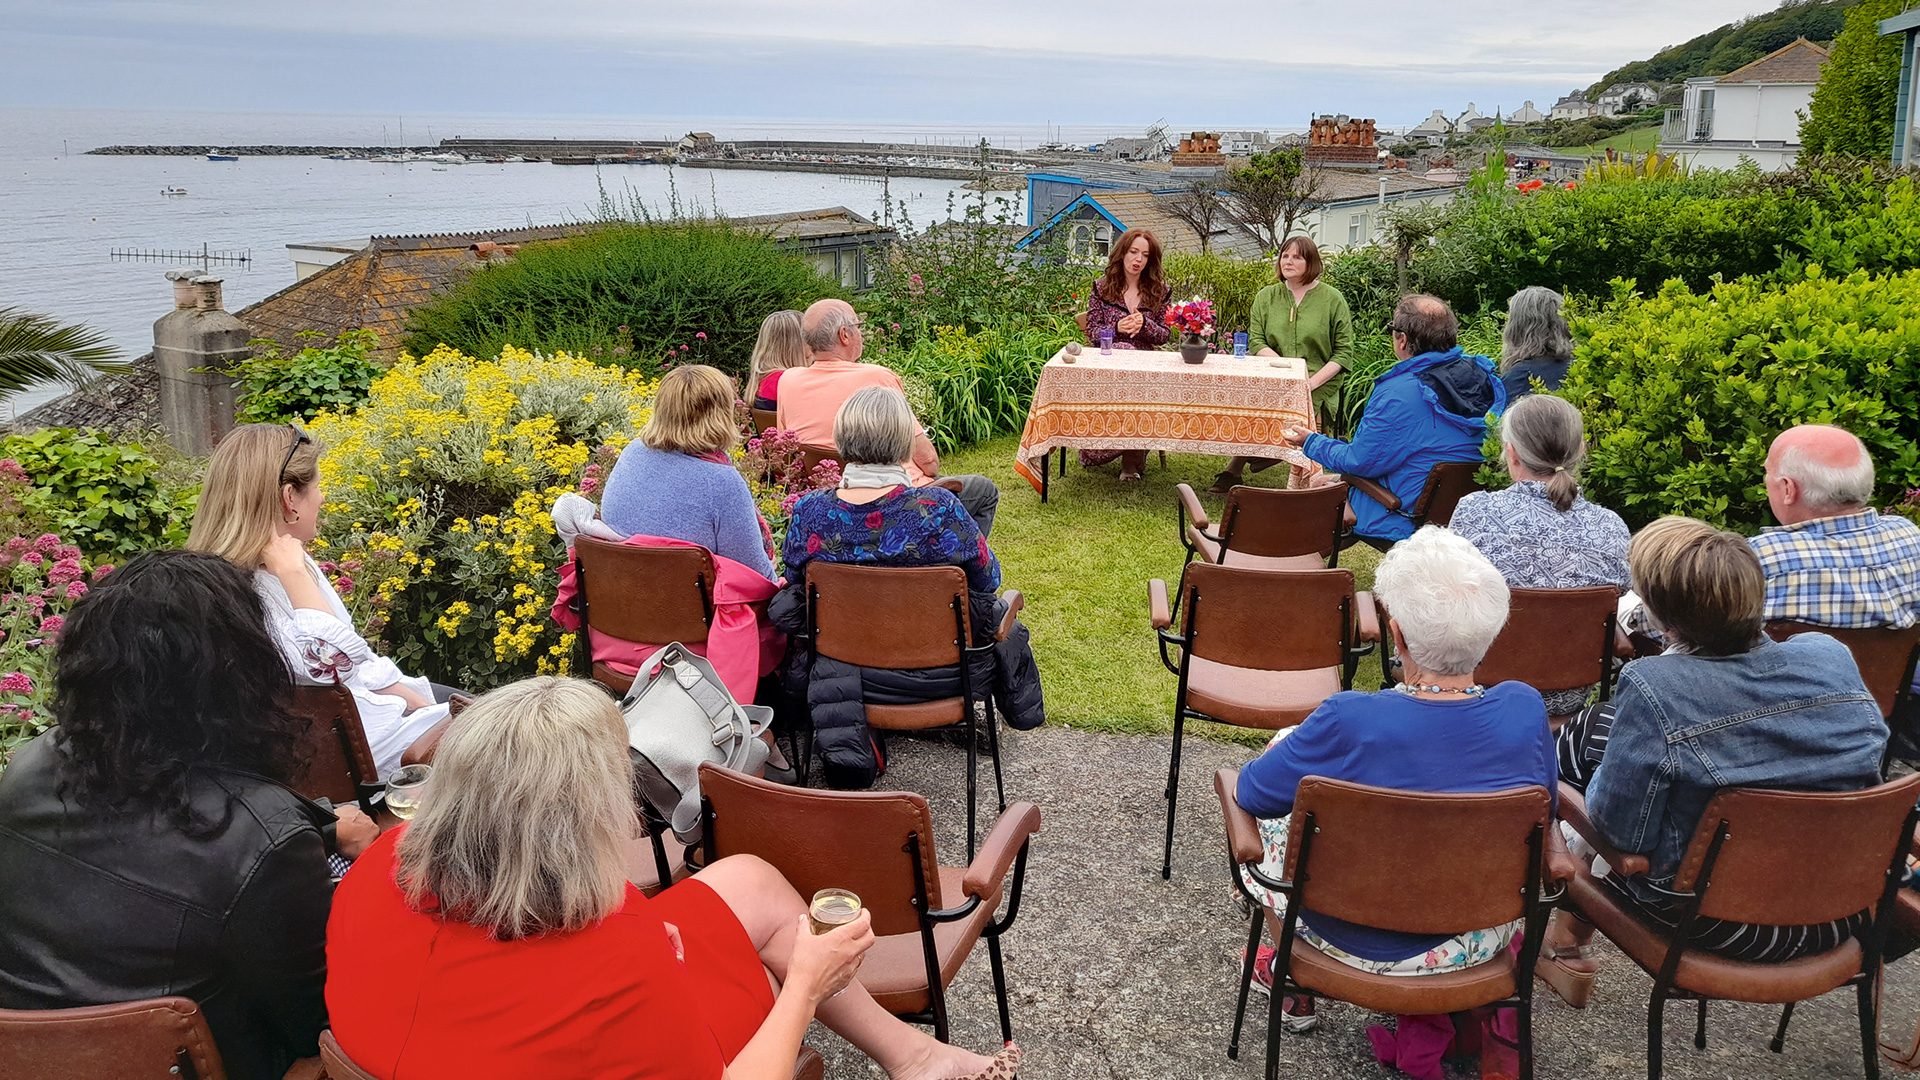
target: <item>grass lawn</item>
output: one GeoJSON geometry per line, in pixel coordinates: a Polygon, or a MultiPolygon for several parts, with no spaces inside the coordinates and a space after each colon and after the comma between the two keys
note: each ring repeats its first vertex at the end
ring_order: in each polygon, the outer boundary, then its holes
{"type": "MultiPolygon", "coordinates": [[[[1118,462],[1087,471],[1072,460],[1065,478],[1053,478],[1048,504],[1011,468],[1018,439],[1008,436],[943,456],[942,472],[986,474],[1001,487],[1001,500],[990,544],[1003,565],[1004,587],[1019,589],[1028,600],[1025,615],[1042,677],[1050,722],[1111,732],[1146,733],[1169,731],[1176,678],[1162,666],[1148,617],[1146,582],[1158,576],[1177,589],[1185,552],[1176,535],[1176,483],[1192,483],[1211,513],[1218,513],[1224,499],[1203,494],[1224,458],[1170,454],[1166,469],[1151,455],[1144,482],[1123,484],[1117,478],[1118,462]]],[[[1358,545],[1342,553],[1341,566],[1353,566],[1360,590],[1370,588],[1378,554],[1358,545]]],[[[1192,730],[1210,736],[1263,744],[1267,734],[1202,723],[1192,730]]],[[[1356,672],[1355,689],[1376,689],[1380,680],[1377,660],[1368,656],[1356,672]]],[[[1256,485],[1285,486],[1286,470],[1282,465],[1250,478],[1256,485]]]]}
{"type": "Polygon", "coordinates": [[[1643,154],[1654,150],[1658,144],[1661,128],[1658,124],[1624,131],[1586,147],[1566,148],[1562,152],[1592,156],[1601,156],[1610,148],[1623,152],[1643,154]]]}

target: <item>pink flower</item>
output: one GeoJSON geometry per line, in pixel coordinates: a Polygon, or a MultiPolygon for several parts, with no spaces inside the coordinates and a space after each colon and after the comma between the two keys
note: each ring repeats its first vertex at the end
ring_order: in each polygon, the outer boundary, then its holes
{"type": "Polygon", "coordinates": [[[678,347],[679,351],[683,352],[688,351],[689,347],[688,345],[683,344],[678,347]]]}
{"type": "Polygon", "coordinates": [[[96,583],[102,578],[114,570],[113,564],[104,564],[96,568],[93,574],[93,578],[96,583]]]}
{"type": "Polygon", "coordinates": [[[807,539],[806,544],[806,550],[809,555],[815,555],[820,551],[823,545],[820,537],[816,534],[810,534],[807,539]]]}
{"type": "Polygon", "coordinates": [[[354,587],[354,583],[352,578],[342,575],[335,580],[335,585],[338,592],[343,595],[350,595],[354,587]]]}
{"type": "Polygon", "coordinates": [[[29,565],[39,566],[43,564],[45,560],[43,555],[37,551],[29,551],[21,556],[21,561],[29,565]]]}
{"type": "Polygon", "coordinates": [[[35,549],[44,553],[56,553],[63,544],[57,534],[46,533],[38,537],[34,544],[35,549]]]}
{"type": "Polygon", "coordinates": [[[883,513],[879,511],[872,511],[866,516],[865,521],[866,526],[870,529],[877,529],[881,527],[884,521],[883,513]]]}
{"type": "Polygon", "coordinates": [[[62,560],[71,559],[78,560],[82,555],[81,551],[77,546],[71,545],[65,545],[60,548],[56,554],[57,558],[62,560]]]}
{"type": "Polygon", "coordinates": [[[23,694],[31,694],[34,689],[32,679],[23,672],[12,672],[0,678],[0,692],[23,694]]]}
{"type": "Polygon", "coordinates": [[[87,586],[82,582],[76,581],[69,583],[66,587],[66,598],[70,600],[77,600],[86,595],[88,590],[87,586]]]}
{"type": "Polygon", "coordinates": [[[696,338],[701,340],[705,340],[707,336],[704,332],[696,332],[696,338]]]}
{"type": "Polygon", "coordinates": [[[16,556],[30,548],[31,544],[26,538],[17,536],[8,540],[3,548],[6,553],[16,556]]]}
{"type": "Polygon", "coordinates": [[[48,579],[51,584],[58,585],[79,580],[84,576],[78,559],[62,559],[53,564],[48,573],[48,579]]]}
{"type": "Polygon", "coordinates": [[[64,627],[64,618],[56,615],[48,617],[42,621],[39,627],[39,632],[51,636],[58,635],[64,627]]]}

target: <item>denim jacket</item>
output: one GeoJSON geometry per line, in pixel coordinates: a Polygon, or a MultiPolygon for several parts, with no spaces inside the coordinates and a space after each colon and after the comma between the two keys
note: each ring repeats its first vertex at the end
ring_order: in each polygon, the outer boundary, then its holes
{"type": "Polygon", "coordinates": [[[1888,729],[1847,648],[1827,634],[1805,633],[1780,644],[1766,638],[1745,654],[1718,656],[1672,654],[1635,660],[1623,670],[1605,750],[1587,788],[1588,811],[1600,835],[1622,851],[1649,855],[1649,875],[1623,881],[1642,898],[1659,901],[1675,875],[1707,803],[1720,787],[1756,787],[1838,791],[1863,789],[1878,783],[1888,729]]]}

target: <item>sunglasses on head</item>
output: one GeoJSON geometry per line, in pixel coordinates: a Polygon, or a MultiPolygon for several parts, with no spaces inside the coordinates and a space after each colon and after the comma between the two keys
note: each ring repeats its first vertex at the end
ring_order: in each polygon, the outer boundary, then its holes
{"type": "Polygon", "coordinates": [[[313,441],[297,422],[289,421],[288,425],[294,432],[296,437],[290,446],[279,472],[280,483],[289,482],[287,478],[287,471],[295,454],[300,446],[313,441]]]}

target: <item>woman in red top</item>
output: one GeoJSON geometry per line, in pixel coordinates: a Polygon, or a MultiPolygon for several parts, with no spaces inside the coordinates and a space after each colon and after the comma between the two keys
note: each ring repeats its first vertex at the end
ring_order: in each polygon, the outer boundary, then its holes
{"type": "MultiPolygon", "coordinates": [[[[1089,343],[1099,345],[1104,334],[1113,334],[1112,347],[1118,350],[1157,350],[1168,342],[1171,334],[1165,322],[1169,290],[1164,278],[1160,244],[1152,232],[1142,229],[1129,229],[1113,245],[1106,270],[1090,291],[1086,332],[1089,343]]],[[[1098,449],[1079,451],[1082,467],[1094,467],[1121,458],[1121,480],[1141,480],[1147,454],[1145,450],[1115,450],[1098,449]]]]}
{"type": "Polygon", "coordinates": [[[964,1077],[1012,1078],[1020,1054],[1014,1046],[993,1060],[941,1043],[883,1011],[853,977],[874,938],[867,915],[824,936],[810,934],[803,900],[776,870],[756,858],[729,857],[649,900],[625,880],[623,845],[638,833],[624,723],[613,701],[589,683],[542,676],[486,694],[456,718],[438,748],[433,779],[412,824],[389,832],[362,856],[338,886],[328,927],[326,997],[333,1033],[350,1059],[382,1080],[625,1080],[789,1080],[806,1027],[816,1015],[900,1080],[964,1077]]]}
{"type": "Polygon", "coordinates": [[[753,395],[752,408],[771,411],[777,408],[778,382],[786,369],[810,366],[811,356],[803,337],[801,312],[784,309],[767,316],[764,320],[751,356],[748,383],[753,395]]]}

